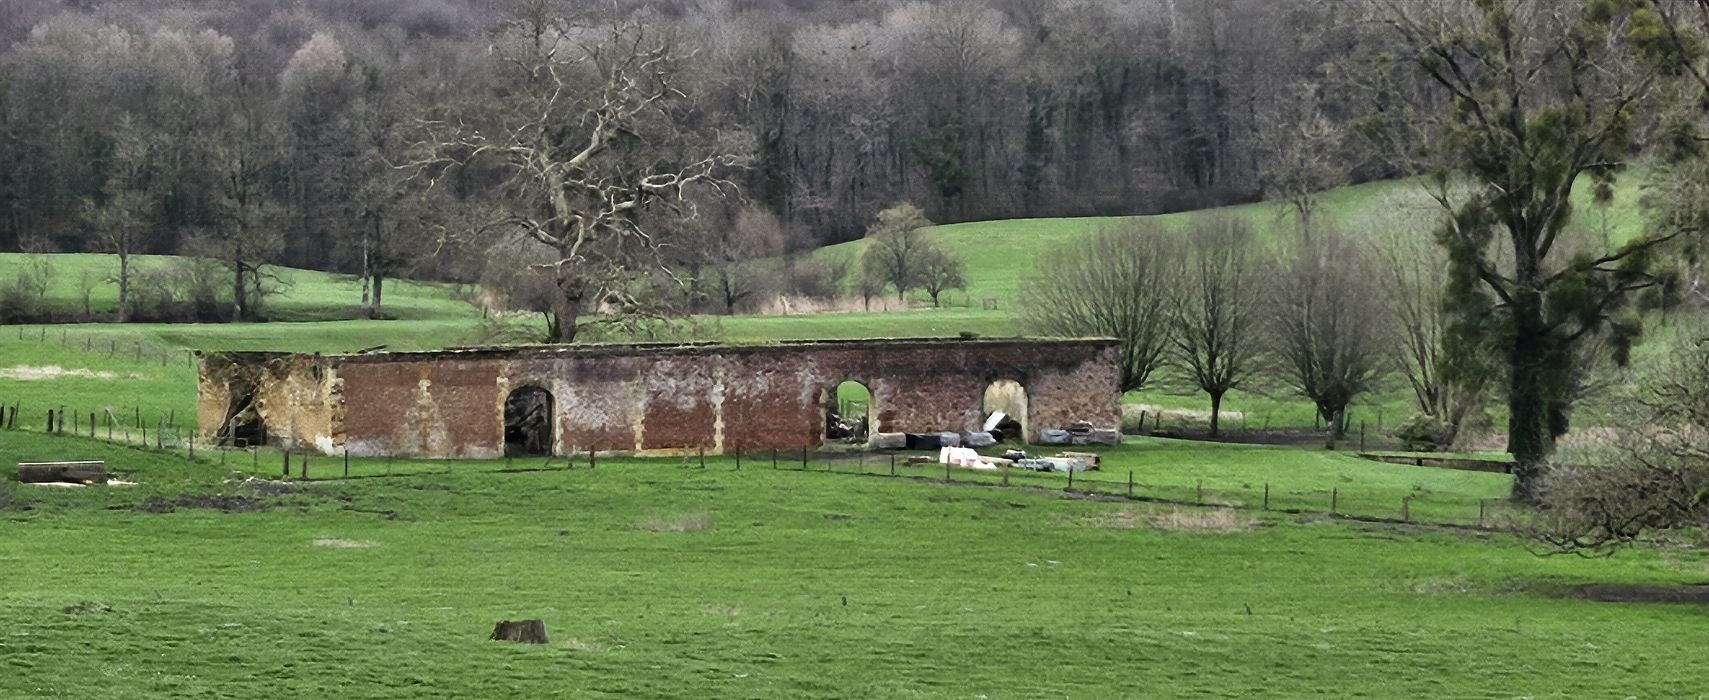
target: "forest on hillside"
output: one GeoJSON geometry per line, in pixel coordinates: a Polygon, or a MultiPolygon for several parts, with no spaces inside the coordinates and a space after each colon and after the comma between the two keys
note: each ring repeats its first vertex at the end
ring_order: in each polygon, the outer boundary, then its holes
{"type": "MultiPolygon", "coordinates": [[[[1405,171],[1405,164],[1370,156],[1350,131],[1373,99],[1344,74],[1347,61],[1392,39],[1357,20],[1347,3],[1319,0],[1010,0],[928,2],[892,0],[626,0],[554,4],[576,32],[621,19],[640,21],[676,45],[679,89],[695,119],[743,155],[726,191],[699,208],[696,229],[761,229],[738,249],[800,250],[859,237],[879,210],[909,201],[938,223],[999,218],[1153,213],[1289,196],[1405,171]]],[[[468,171],[434,189],[402,170],[428,119],[478,119],[481,109],[504,104],[508,79],[493,55],[506,27],[540,0],[216,0],[10,0],[0,5],[0,251],[99,251],[111,249],[114,223],[136,230],[135,252],[197,254],[352,273],[374,266],[418,276],[465,280],[479,277],[479,256],[464,254],[447,230],[477,228],[501,179],[493,172],[468,171]]]]}

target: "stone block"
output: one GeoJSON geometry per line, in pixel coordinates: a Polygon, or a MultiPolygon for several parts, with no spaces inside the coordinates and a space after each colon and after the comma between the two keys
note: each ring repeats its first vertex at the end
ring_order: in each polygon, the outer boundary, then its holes
{"type": "Polygon", "coordinates": [[[1065,430],[1057,429],[1047,429],[1041,431],[1038,440],[1038,444],[1049,445],[1067,445],[1072,444],[1072,434],[1065,430]]]}
{"type": "Polygon", "coordinates": [[[904,433],[875,433],[869,439],[869,448],[881,450],[895,450],[906,449],[908,442],[908,436],[904,433]]]}

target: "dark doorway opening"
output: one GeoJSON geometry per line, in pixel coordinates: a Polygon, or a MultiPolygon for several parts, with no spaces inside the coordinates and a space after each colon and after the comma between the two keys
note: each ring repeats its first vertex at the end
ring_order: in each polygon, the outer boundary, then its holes
{"type": "Polygon", "coordinates": [[[505,456],[549,456],[553,454],[553,400],[550,393],[540,387],[526,386],[512,391],[504,402],[505,456]]]}
{"type": "Polygon", "coordinates": [[[216,436],[220,445],[230,447],[246,447],[266,445],[266,428],[257,406],[255,386],[247,385],[233,386],[225,418],[216,436]]]}

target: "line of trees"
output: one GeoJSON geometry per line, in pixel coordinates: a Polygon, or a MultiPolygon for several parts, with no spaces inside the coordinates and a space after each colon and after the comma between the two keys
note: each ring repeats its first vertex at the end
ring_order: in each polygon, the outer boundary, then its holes
{"type": "MultiPolygon", "coordinates": [[[[1031,331],[1049,335],[1121,339],[1122,390],[1142,391],[1164,372],[1203,391],[1210,401],[1210,435],[1218,436],[1223,397],[1257,378],[1283,383],[1313,404],[1329,429],[1330,447],[1345,433],[1347,408],[1398,366],[1407,348],[1402,341],[1416,332],[1391,311],[1403,296],[1383,287],[1384,273],[1374,247],[1368,241],[1333,229],[1318,230],[1310,239],[1276,248],[1257,238],[1248,222],[1231,218],[1203,218],[1180,232],[1146,219],[1105,230],[1047,260],[1024,286],[1024,321],[1031,331]]],[[[1444,421],[1437,405],[1419,402],[1419,412],[1444,421]]]]}
{"type": "MultiPolygon", "coordinates": [[[[1348,14],[1327,0],[1027,0],[800,2],[753,0],[585,3],[538,0],[310,0],[285,6],[261,0],[107,2],[16,0],[0,11],[0,249],[200,254],[227,262],[230,315],[251,318],[258,269],[269,262],[360,275],[376,308],[385,278],[400,274],[472,281],[482,272],[481,250],[455,237],[519,215],[544,223],[554,215],[517,209],[516,171],[472,153],[474,130],[488,140],[516,136],[529,90],[557,82],[580,96],[595,88],[573,58],[618,24],[650,38],[641,45],[606,45],[592,63],[620,67],[619,51],[667,50],[670,61],[646,66],[670,77],[669,113],[641,133],[655,154],[666,134],[688,155],[712,158],[736,205],[708,204],[709,194],[680,193],[713,224],[685,223],[680,208],[638,217],[650,239],[728,229],[753,208],[774,219],[784,236],[765,248],[791,252],[860,237],[878,211],[908,200],[939,222],[1023,216],[1147,213],[1266,198],[1287,200],[1309,215],[1312,194],[1326,186],[1398,173],[1344,137],[1359,96],[1328,87],[1347,44],[1375,34],[1331,32],[1348,14]],[[432,187],[396,166],[434,160],[417,147],[438,140],[440,164],[464,164],[432,187]],[[526,55],[525,22],[537,26],[538,48],[564,48],[544,61],[526,55]]],[[[683,252],[664,259],[688,283],[703,309],[738,306],[737,294],[713,294],[736,265],[683,252]]],[[[563,99],[548,122],[582,107],[563,99]]],[[[583,303],[597,307],[602,295],[583,289],[583,303]]],[[[128,267],[115,274],[128,298],[128,267]]]]}

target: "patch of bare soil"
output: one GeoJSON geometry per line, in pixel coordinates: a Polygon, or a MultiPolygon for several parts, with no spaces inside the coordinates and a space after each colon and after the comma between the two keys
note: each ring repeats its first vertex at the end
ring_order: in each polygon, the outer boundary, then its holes
{"type": "MultiPolygon", "coordinates": [[[[40,366],[19,365],[8,368],[0,369],[0,379],[27,381],[44,381],[67,377],[109,380],[119,379],[121,375],[108,371],[99,371],[81,368],[67,369],[56,365],[40,366]]],[[[145,376],[135,372],[124,375],[125,379],[138,379],[145,376]]]]}
{"type": "Polygon", "coordinates": [[[182,509],[209,509],[229,513],[243,513],[259,511],[274,506],[268,500],[249,496],[221,494],[185,494],[172,499],[151,496],[142,503],[132,507],[135,510],[150,513],[169,513],[182,509]]]}
{"type": "Polygon", "coordinates": [[[257,496],[274,496],[295,494],[304,490],[301,485],[283,481],[271,480],[252,477],[247,477],[241,480],[234,480],[226,482],[244,487],[257,496]]]}
{"type": "Polygon", "coordinates": [[[0,488],[0,511],[26,511],[33,508],[34,502],[26,499],[21,499],[12,494],[10,489],[4,488],[0,488]]]}
{"type": "Polygon", "coordinates": [[[1153,510],[1130,507],[1093,514],[1081,519],[1088,526],[1110,529],[1132,529],[1143,526],[1174,532],[1217,533],[1241,532],[1259,527],[1261,523],[1255,519],[1244,516],[1231,509],[1219,508],[1196,510],[1173,508],[1166,510],[1153,510]]]}
{"type": "Polygon", "coordinates": [[[650,515],[637,523],[635,527],[640,530],[658,533],[677,533],[698,532],[711,529],[713,525],[711,515],[704,513],[697,513],[675,516],[660,516],[656,514],[650,515]]]}
{"type": "Polygon", "coordinates": [[[315,546],[339,549],[361,549],[370,548],[378,546],[377,542],[362,540],[354,540],[338,538],[319,538],[312,541],[315,546]]]}
{"type": "Polygon", "coordinates": [[[1709,584],[1677,586],[1618,585],[1602,584],[1572,586],[1566,590],[1566,595],[1602,602],[1645,603],[1709,604],[1709,584]]]}

